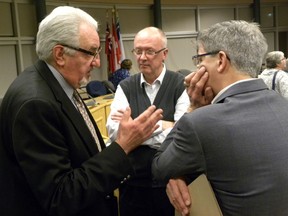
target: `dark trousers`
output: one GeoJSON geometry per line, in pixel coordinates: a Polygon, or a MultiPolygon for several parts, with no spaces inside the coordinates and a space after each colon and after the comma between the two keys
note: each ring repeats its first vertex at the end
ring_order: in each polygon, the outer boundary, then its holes
{"type": "Polygon", "coordinates": [[[124,185],[119,188],[120,196],[119,204],[120,206],[120,216],[175,216],[175,209],[171,204],[167,196],[165,187],[154,188],[150,187],[140,187],[128,185],[124,185]]]}

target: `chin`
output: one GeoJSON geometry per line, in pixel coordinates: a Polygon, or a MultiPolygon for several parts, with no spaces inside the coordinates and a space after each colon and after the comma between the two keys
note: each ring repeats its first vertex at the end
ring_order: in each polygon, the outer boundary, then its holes
{"type": "Polygon", "coordinates": [[[88,78],[84,77],[83,77],[81,81],[80,79],[79,85],[81,86],[85,86],[90,82],[91,78],[89,76],[88,78]]]}

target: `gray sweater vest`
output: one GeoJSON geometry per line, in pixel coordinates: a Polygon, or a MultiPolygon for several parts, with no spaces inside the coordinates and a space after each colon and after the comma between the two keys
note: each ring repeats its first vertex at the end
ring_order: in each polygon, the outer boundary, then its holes
{"type": "MultiPolygon", "coordinates": [[[[183,84],[184,76],[178,73],[167,70],[160,88],[153,103],[157,108],[163,109],[163,120],[174,121],[175,107],[178,99],[182,94],[185,88],[183,84]]],[[[147,109],[151,104],[143,86],[140,87],[140,78],[142,74],[138,73],[122,81],[120,85],[124,92],[127,98],[131,108],[132,112],[132,118],[134,119],[147,109]]]]}
{"type": "MultiPolygon", "coordinates": [[[[170,71],[166,71],[162,84],[157,94],[153,104],[158,108],[163,109],[163,120],[174,121],[175,107],[178,99],[182,94],[185,88],[183,84],[184,79],[184,75],[174,72],[170,71]]],[[[166,184],[156,182],[152,180],[151,171],[151,165],[156,149],[153,149],[148,146],[143,145],[139,147],[132,152],[128,156],[130,161],[133,166],[134,172],[131,177],[127,183],[129,185],[144,187],[165,187],[166,184]]],[[[151,105],[150,101],[145,91],[144,86],[140,86],[140,80],[141,74],[137,73],[119,83],[124,92],[127,98],[131,108],[132,113],[131,115],[133,119],[140,115],[143,112],[151,105]]]]}

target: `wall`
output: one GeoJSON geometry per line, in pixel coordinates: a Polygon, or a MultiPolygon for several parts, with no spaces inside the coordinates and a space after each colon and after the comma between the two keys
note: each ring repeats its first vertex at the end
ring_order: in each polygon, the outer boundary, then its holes
{"type": "MultiPolygon", "coordinates": [[[[117,1],[117,4],[141,4],[152,5],[154,2],[154,0],[117,0],[119,1],[111,0],[78,0],[74,1],[68,0],[62,0],[62,2],[72,2],[99,3],[110,3],[115,4],[117,1]]],[[[193,2],[190,1],[192,0],[176,0],[178,1],[172,0],[160,0],[163,5],[177,5],[175,6],[183,5],[211,5],[215,4],[216,0],[193,0],[193,2]]],[[[217,5],[222,4],[227,4],[225,5],[232,4],[249,4],[253,3],[253,0],[217,0],[217,5]]],[[[287,3],[287,0],[276,0],[278,1],[272,0],[263,0],[260,2],[265,3],[273,3],[277,2],[278,3],[282,2],[283,3],[287,3]]]]}
{"type": "MultiPolygon", "coordinates": [[[[233,1],[217,1],[218,5],[215,5],[215,1],[194,1],[192,5],[190,0],[177,0],[177,6],[173,0],[162,0],[162,26],[168,38],[168,42],[169,54],[166,62],[168,69],[177,70],[181,68],[194,69],[191,59],[192,55],[196,54],[195,43],[195,38],[198,31],[211,25],[217,22],[233,19],[243,19],[249,21],[253,21],[253,10],[251,6],[252,1],[243,0],[233,1]]],[[[35,52],[35,36],[37,31],[36,10],[32,0],[0,0],[0,63],[1,67],[0,74],[0,99],[4,95],[9,85],[23,69],[34,62],[37,58],[35,52]]],[[[138,72],[135,59],[131,52],[133,48],[133,39],[135,34],[141,29],[147,26],[153,25],[153,12],[151,7],[153,0],[120,0],[115,4],[119,15],[122,35],[126,57],[132,59],[133,63],[132,73],[138,72]]],[[[270,51],[278,49],[283,51],[287,54],[288,21],[286,14],[288,10],[288,2],[281,0],[273,1],[263,0],[261,4],[261,28],[268,42],[270,51]]],[[[100,29],[101,44],[104,48],[105,42],[105,37],[106,21],[111,22],[111,10],[114,5],[112,0],[99,1],[85,0],[70,1],[66,0],[60,1],[46,1],[47,9],[48,14],[56,6],[66,4],[79,7],[86,11],[99,21],[100,29]]],[[[95,70],[92,78],[102,80],[107,79],[107,63],[105,53],[101,52],[101,68],[95,70]]]]}

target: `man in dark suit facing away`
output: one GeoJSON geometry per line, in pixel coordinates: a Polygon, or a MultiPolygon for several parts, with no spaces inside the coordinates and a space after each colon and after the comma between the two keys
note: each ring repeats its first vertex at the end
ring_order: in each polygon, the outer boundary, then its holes
{"type": "MultiPolygon", "coordinates": [[[[269,90],[263,80],[256,77],[268,48],[266,41],[257,24],[234,20],[215,24],[209,28],[200,32],[197,37],[198,54],[193,57],[198,70],[185,78],[188,93],[191,103],[191,112],[184,115],[178,122],[161,146],[154,158],[152,165],[152,171],[155,178],[169,182],[167,189],[170,200],[176,208],[184,215],[189,215],[189,206],[191,202],[187,191],[187,187],[183,187],[183,179],[188,184],[202,174],[206,175],[214,191],[223,215],[260,216],[288,216],[288,174],[286,164],[288,164],[288,101],[274,91],[269,90]]],[[[193,193],[192,198],[192,209],[193,207],[193,193]]]]}

